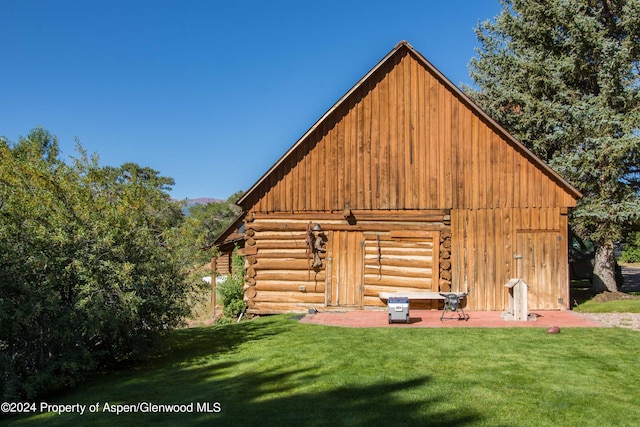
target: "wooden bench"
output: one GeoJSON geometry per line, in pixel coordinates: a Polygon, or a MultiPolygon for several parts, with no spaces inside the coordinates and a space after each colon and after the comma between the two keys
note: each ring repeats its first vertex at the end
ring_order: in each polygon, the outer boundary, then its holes
{"type": "MultiPolygon", "coordinates": [[[[411,292],[382,292],[378,294],[379,298],[383,300],[388,300],[389,297],[405,297],[411,300],[446,300],[439,292],[415,291],[411,292]]],[[[447,294],[454,294],[458,295],[458,297],[462,298],[467,294],[462,292],[441,292],[447,294]]]]}

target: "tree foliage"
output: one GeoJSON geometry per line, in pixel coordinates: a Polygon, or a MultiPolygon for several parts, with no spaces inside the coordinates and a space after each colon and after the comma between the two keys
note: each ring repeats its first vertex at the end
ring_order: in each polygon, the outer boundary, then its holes
{"type": "Polygon", "coordinates": [[[230,196],[227,200],[217,201],[211,202],[204,205],[194,205],[189,208],[189,216],[185,221],[185,241],[190,241],[194,254],[194,260],[202,263],[207,262],[215,255],[215,249],[214,244],[215,240],[238,216],[242,210],[234,203],[244,194],[240,191],[230,196]]]}
{"type": "Polygon", "coordinates": [[[503,10],[494,20],[480,23],[476,31],[481,47],[471,62],[471,75],[478,88],[465,88],[471,97],[509,131],[584,194],[572,216],[573,226],[579,234],[595,242],[597,246],[594,285],[599,290],[615,290],[615,260],[613,254],[614,243],[620,239],[625,228],[638,221],[640,180],[640,2],[623,0],[502,0],[503,10]]]}
{"type": "Polygon", "coordinates": [[[628,236],[626,240],[626,244],[621,254],[621,258],[623,262],[636,263],[640,263],[640,230],[632,233],[628,236]]]}
{"type": "Polygon", "coordinates": [[[216,289],[223,307],[223,314],[225,318],[234,318],[238,317],[245,307],[244,299],[244,257],[237,254],[237,248],[232,256],[231,276],[225,281],[217,285],[216,289]]]}
{"type": "Polygon", "coordinates": [[[172,179],[160,176],[157,171],[131,163],[118,167],[99,167],[97,157],[89,158],[79,145],[79,156],[69,163],[60,160],[57,140],[45,130],[38,128],[14,144],[0,138],[0,396],[4,398],[29,398],[72,384],[88,371],[112,363],[145,355],[160,332],[176,326],[189,313],[188,296],[196,285],[186,282],[186,253],[175,250],[182,217],[179,206],[171,201],[167,191],[173,183],[172,179]]]}

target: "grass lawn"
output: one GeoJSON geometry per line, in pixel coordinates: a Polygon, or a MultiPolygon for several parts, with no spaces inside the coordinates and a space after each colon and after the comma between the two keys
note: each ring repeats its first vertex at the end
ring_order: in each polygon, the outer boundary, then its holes
{"type": "Polygon", "coordinates": [[[602,313],[640,313],[640,296],[635,292],[604,292],[594,295],[592,291],[588,288],[571,288],[572,298],[576,302],[581,301],[572,309],[579,312],[602,313]]]}
{"type": "Polygon", "coordinates": [[[160,413],[136,413],[34,414],[0,420],[9,425],[116,425],[341,426],[463,425],[468,426],[636,426],[640,420],[638,358],[640,332],[616,328],[566,328],[558,335],[549,335],[541,328],[478,329],[474,328],[446,329],[400,328],[356,329],[300,324],[289,316],[274,316],[230,325],[178,330],[172,333],[163,352],[145,365],[95,378],[70,393],[44,400],[51,403],[98,404],[101,412],[106,401],[113,405],[146,402],[157,404],[194,404],[194,411],[182,414],[160,413]],[[219,413],[197,412],[195,404],[207,402],[219,413]]]}
{"type": "Polygon", "coordinates": [[[576,307],[574,310],[582,312],[601,313],[640,313],[640,297],[636,297],[620,300],[599,302],[591,300],[585,302],[576,307]]]}

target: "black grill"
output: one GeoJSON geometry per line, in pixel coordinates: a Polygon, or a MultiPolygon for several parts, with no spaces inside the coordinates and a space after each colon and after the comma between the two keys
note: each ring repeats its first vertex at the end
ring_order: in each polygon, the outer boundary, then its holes
{"type": "Polygon", "coordinates": [[[468,320],[469,316],[465,314],[461,304],[461,299],[465,298],[468,295],[465,293],[440,293],[441,296],[445,298],[444,310],[441,316],[441,321],[447,319],[468,320]],[[456,313],[458,317],[445,317],[447,312],[456,313]]]}

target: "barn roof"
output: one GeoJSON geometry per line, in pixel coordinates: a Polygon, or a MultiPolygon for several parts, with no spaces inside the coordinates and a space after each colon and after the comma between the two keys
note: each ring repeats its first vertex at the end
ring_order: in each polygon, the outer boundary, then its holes
{"type": "Polygon", "coordinates": [[[406,41],[400,41],[387,55],[366,74],[346,93],[280,158],[236,203],[241,206],[282,163],[326,120],[331,116],[333,112],[346,102],[353,93],[366,83],[373,74],[403,49],[407,49],[428,70],[432,73],[467,106],[481,117],[525,156],[554,179],[554,181],[575,199],[582,197],[580,192],[514,137],[475,103],[461,90],[406,41]]]}

